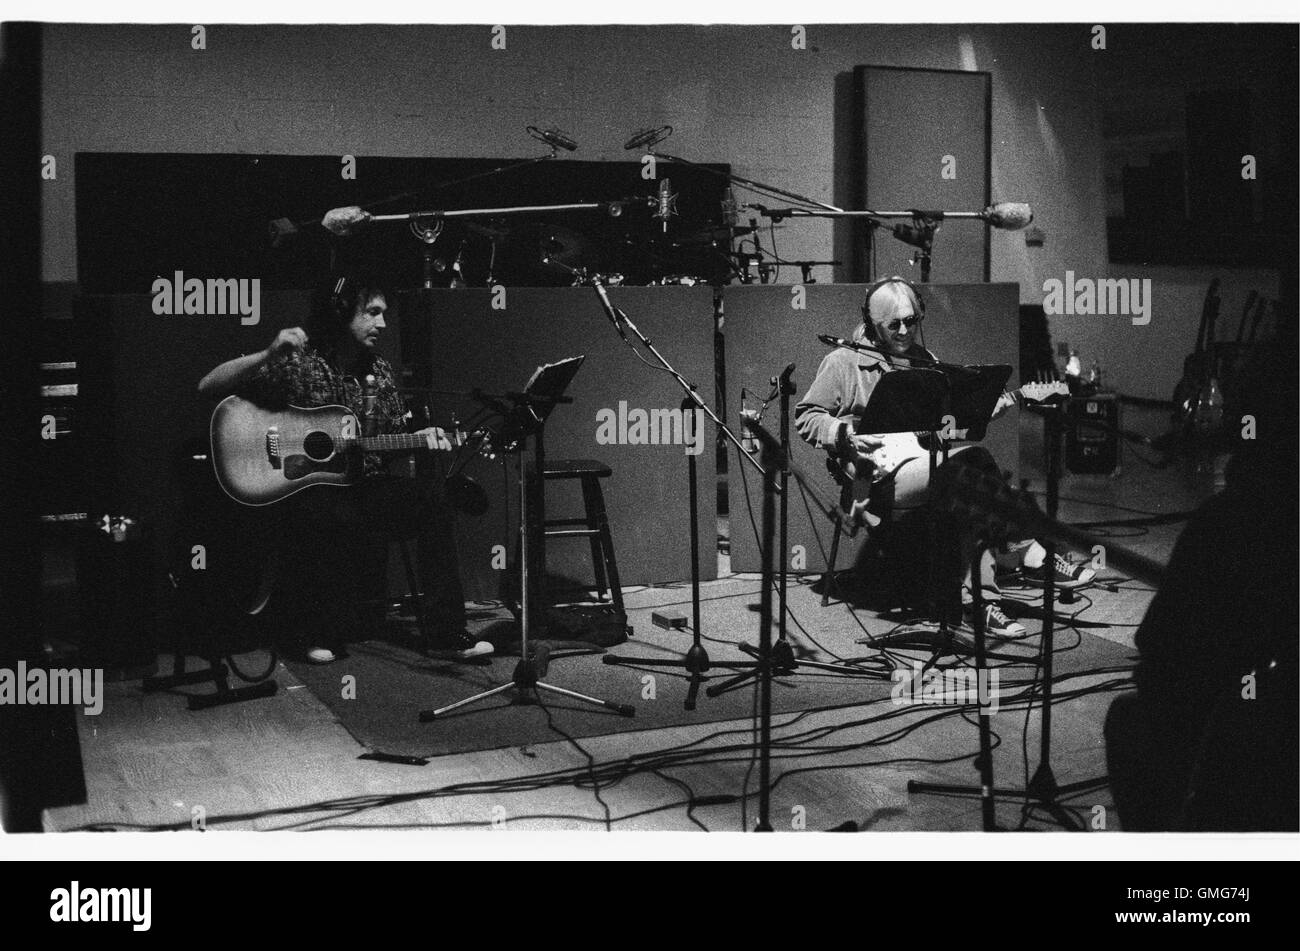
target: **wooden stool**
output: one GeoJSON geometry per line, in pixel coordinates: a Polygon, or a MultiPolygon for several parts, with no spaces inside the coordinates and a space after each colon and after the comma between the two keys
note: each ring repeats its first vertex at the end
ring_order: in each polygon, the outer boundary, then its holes
{"type": "Polygon", "coordinates": [[[608,594],[618,613],[625,613],[619,577],[600,480],[612,476],[612,470],[600,461],[577,459],[546,460],[543,471],[544,481],[580,479],[585,511],[581,518],[546,518],[541,526],[543,546],[549,538],[588,538],[596,581],[596,588],[603,602],[608,594]]]}

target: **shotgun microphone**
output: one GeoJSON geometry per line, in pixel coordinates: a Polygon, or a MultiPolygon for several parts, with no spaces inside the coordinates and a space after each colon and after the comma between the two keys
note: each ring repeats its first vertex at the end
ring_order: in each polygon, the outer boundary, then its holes
{"type": "Polygon", "coordinates": [[[998,202],[987,207],[982,211],[978,213],[978,217],[994,227],[1005,230],[1019,230],[1029,225],[1033,220],[1033,213],[1030,205],[1026,203],[1008,202],[998,202]]]}
{"type": "Polygon", "coordinates": [[[327,211],[321,221],[321,225],[332,234],[342,237],[349,236],[362,228],[369,223],[372,218],[371,214],[358,206],[346,206],[327,211]]]}

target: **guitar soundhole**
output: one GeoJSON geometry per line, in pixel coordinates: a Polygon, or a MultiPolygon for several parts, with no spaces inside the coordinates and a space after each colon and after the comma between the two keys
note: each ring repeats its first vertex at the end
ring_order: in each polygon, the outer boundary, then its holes
{"type": "Polygon", "coordinates": [[[315,461],[323,461],[329,458],[334,452],[334,441],[329,435],[320,431],[313,431],[306,436],[303,441],[303,449],[307,456],[315,461]]]}

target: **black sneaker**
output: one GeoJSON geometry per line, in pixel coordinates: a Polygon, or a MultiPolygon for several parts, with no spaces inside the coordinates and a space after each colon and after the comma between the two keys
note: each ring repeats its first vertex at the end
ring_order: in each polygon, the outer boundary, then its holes
{"type": "Polygon", "coordinates": [[[488,656],[494,653],[494,646],[486,640],[479,640],[464,631],[454,633],[435,635],[426,641],[425,652],[434,655],[450,655],[460,659],[467,659],[488,656]]]}
{"type": "MultiPolygon", "coordinates": [[[[1055,574],[1054,583],[1056,588],[1069,589],[1081,587],[1091,582],[1095,577],[1096,571],[1086,564],[1074,563],[1058,552],[1055,556],[1055,574]]],[[[1038,586],[1045,586],[1047,582],[1046,561],[1043,565],[1033,569],[1022,565],[1021,576],[1027,583],[1038,586]]]]}

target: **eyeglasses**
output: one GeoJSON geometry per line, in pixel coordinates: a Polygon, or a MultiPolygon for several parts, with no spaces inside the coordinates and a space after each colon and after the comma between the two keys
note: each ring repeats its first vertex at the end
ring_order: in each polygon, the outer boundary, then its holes
{"type": "Polygon", "coordinates": [[[912,316],[907,318],[896,318],[884,324],[884,328],[891,332],[895,333],[904,327],[910,330],[919,324],[922,318],[918,316],[912,316]]]}

